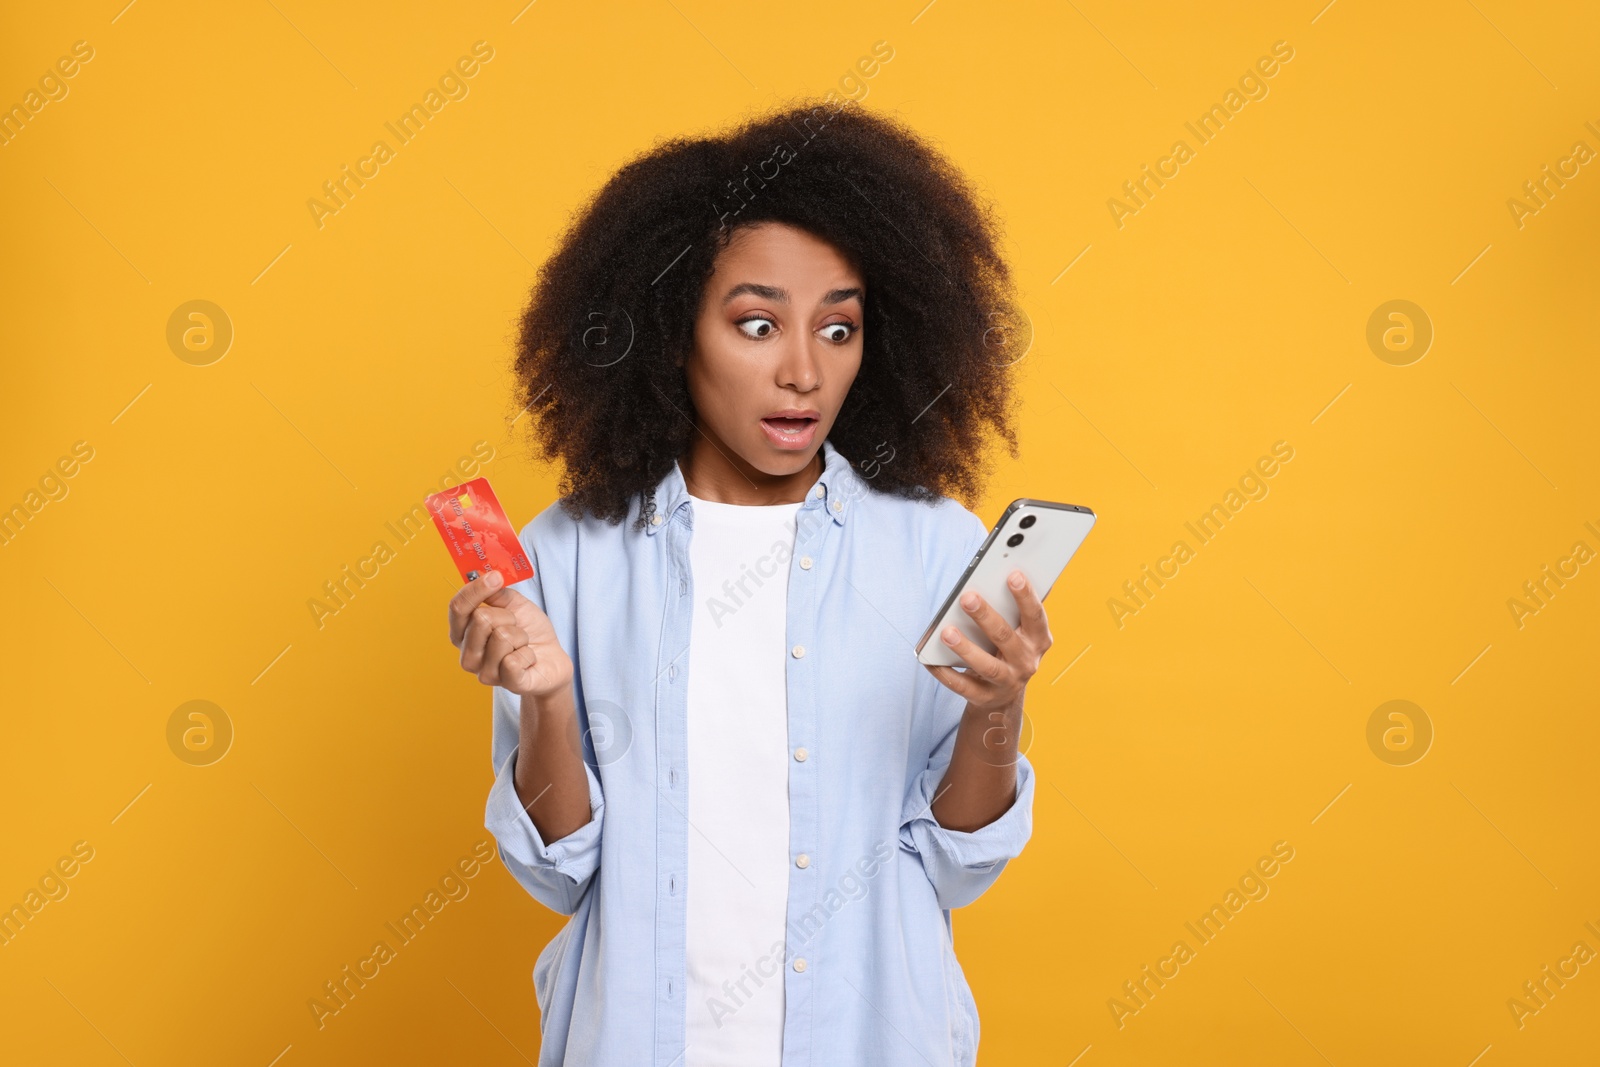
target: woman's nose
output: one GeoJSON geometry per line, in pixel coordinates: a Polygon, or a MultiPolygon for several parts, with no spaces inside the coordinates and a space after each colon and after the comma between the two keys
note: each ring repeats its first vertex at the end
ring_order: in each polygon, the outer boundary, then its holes
{"type": "Polygon", "coordinates": [[[819,372],[818,360],[808,337],[801,336],[786,345],[782,354],[778,370],[778,384],[807,392],[818,384],[819,372]]]}

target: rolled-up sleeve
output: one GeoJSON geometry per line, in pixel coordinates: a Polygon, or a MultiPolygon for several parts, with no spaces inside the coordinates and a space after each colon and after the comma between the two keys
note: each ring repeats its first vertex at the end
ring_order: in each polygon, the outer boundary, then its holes
{"type": "Polygon", "coordinates": [[[521,803],[514,785],[517,748],[513,746],[500,766],[487,801],[485,827],[495,836],[503,863],[521,885],[541,903],[563,915],[573,914],[599,864],[604,811],[604,797],[594,769],[584,764],[588,784],[591,818],[588,823],[557,841],[546,843],[521,803]]]}
{"type": "MultiPolygon", "coordinates": [[[[975,831],[963,832],[941,826],[930,809],[949,766],[967,700],[928,674],[919,680],[921,707],[930,709],[938,740],[925,766],[913,777],[903,805],[899,835],[900,846],[918,853],[942,909],[960,908],[974,901],[995,882],[1009,860],[1019,855],[1030,837],[1035,774],[1028,760],[1019,752],[1015,765],[1016,775],[1015,796],[1010,806],[996,819],[975,831]]],[[[924,548],[930,605],[940,604],[989,533],[985,524],[962,507],[954,517],[955,530],[947,529],[939,544],[924,548]]]]}
{"type": "MultiPolygon", "coordinates": [[[[577,908],[600,863],[605,804],[601,782],[586,753],[584,764],[589,793],[591,821],[553,843],[544,841],[518,796],[515,786],[515,773],[520,737],[521,698],[503,687],[493,687],[492,764],[495,776],[486,804],[485,827],[497,840],[500,858],[519,883],[538,901],[558,913],[570,916],[577,908]]],[[[535,569],[534,576],[509,586],[537,605],[549,617],[564,650],[570,655],[575,651],[574,610],[571,602],[570,527],[553,505],[524,528],[520,539],[535,569]]],[[[576,692],[580,729],[585,722],[581,694],[576,692]]]]}
{"type": "Polygon", "coordinates": [[[928,768],[917,776],[905,802],[899,834],[901,845],[918,853],[941,908],[954,909],[972,903],[995,882],[1009,860],[1019,855],[1031,835],[1035,775],[1026,757],[1019,754],[1016,766],[1016,795],[1010,807],[998,818],[973,832],[955,831],[940,825],[930,808],[949,763],[947,757],[941,765],[928,768]]]}

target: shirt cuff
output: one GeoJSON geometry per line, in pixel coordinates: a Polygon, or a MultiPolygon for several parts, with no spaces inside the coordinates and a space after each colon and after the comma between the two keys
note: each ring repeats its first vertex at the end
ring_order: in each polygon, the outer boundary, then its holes
{"type": "Polygon", "coordinates": [[[519,747],[513,747],[500,768],[489,794],[486,811],[486,827],[496,837],[504,854],[527,868],[553,870],[579,883],[593,873],[601,832],[604,800],[598,779],[585,761],[584,768],[588,783],[591,818],[584,826],[553,842],[545,842],[524,807],[515,789],[515,768],[519,747]]]}
{"type": "Polygon", "coordinates": [[[1019,855],[1031,835],[1031,821],[1035,776],[1030,763],[1019,752],[1016,765],[1016,794],[1010,807],[995,820],[976,830],[968,832],[945,828],[932,814],[931,803],[944,772],[925,772],[908,800],[902,819],[901,839],[904,844],[926,855],[932,849],[956,866],[974,873],[987,873],[1003,862],[1019,855]]]}

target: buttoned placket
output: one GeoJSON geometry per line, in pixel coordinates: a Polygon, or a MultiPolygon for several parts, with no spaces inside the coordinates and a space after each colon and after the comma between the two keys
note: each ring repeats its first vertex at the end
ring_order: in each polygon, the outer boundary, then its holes
{"type": "Polygon", "coordinates": [[[693,615],[692,577],[688,544],[692,533],[692,506],[688,500],[675,496],[670,513],[655,512],[650,528],[665,541],[663,620],[656,686],[657,791],[656,816],[657,891],[656,958],[657,977],[656,1064],[681,1064],[686,1041],[686,928],[688,836],[687,725],[687,675],[689,646],[693,615]]]}
{"type": "MultiPolygon", "coordinates": [[[[646,532],[652,536],[666,535],[663,620],[656,689],[658,799],[656,809],[658,879],[657,890],[656,968],[657,972],[656,1063],[662,1067],[681,1064],[686,1037],[686,985],[687,745],[687,660],[694,612],[688,540],[692,537],[692,504],[679,476],[660,511],[652,491],[645,502],[646,532]]],[[[813,872],[820,819],[816,762],[817,699],[822,686],[814,658],[805,658],[805,642],[814,641],[820,567],[832,529],[843,525],[846,506],[841,489],[849,474],[826,470],[798,510],[786,608],[786,630],[792,654],[785,660],[789,743],[793,757],[789,776],[790,850],[795,863],[788,882],[787,915],[807,914],[819,902],[818,881],[813,872]]],[[[810,1063],[814,997],[809,969],[816,964],[816,945],[797,943],[793,927],[786,930],[785,1009],[782,1063],[787,1067],[810,1063]]]]}
{"type": "MultiPolygon", "coordinates": [[[[791,654],[786,661],[789,742],[793,758],[789,766],[790,833],[789,846],[793,864],[788,881],[787,915],[807,915],[820,901],[820,884],[816,863],[828,859],[818,853],[819,806],[818,761],[828,757],[818,746],[818,702],[826,684],[816,657],[806,653],[818,641],[815,627],[831,532],[842,524],[843,502],[838,493],[843,476],[821,480],[797,513],[796,541],[791,561],[787,609],[787,634],[791,654]]],[[[785,1016],[782,1063],[787,1066],[811,1063],[815,981],[811,971],[818,961],[818,945],[800,942],[798,928],[791,924],[786,931],[785,1016]]]]}

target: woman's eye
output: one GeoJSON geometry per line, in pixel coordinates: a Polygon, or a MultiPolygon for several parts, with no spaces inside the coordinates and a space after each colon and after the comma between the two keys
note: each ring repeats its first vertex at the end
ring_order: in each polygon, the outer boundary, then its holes
{"type": "Polygon", "coordinates": [[[855,327],[850,323],[840,322],[824,326],[820,331],[826,339],[832,342],[842,344],[850,338],[855,331],[855,327]]]}
{"type": "Polygon", "coordinates": [[[775,324],[769,319],[757,316],[738,321],[735,325],[747,336],[753,338],[760,338],[769,335],[775,328],[775,324]]]}

